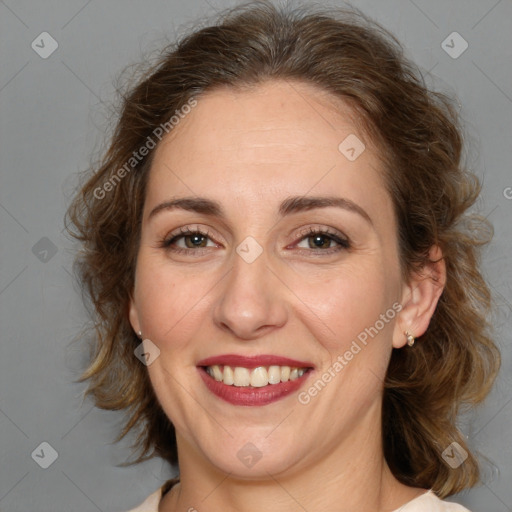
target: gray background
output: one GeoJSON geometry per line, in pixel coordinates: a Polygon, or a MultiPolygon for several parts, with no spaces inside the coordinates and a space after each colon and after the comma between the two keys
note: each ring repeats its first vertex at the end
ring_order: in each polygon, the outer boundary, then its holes
{"type": "MultiPolygon", "coordinates": [[[[1,167],[0,216],[1,233],[0,274],[1,339],[0,352],[0,511],[7,512],[122,511],[135,506],[172,474],[158,458],[131,468],[115,467],[129,456],[129,441],[110,444],[122,423],[120,414],[98,410],[81,398],[85,385],[72,383],[85,357],[81,345],[70,343],[87,320],[79,292],[71,279],[72,244],[63,232],[63,216],[76,182],[76,173],[88,166],[91,154],[101,149],[107,124],[106,115],[115,93],[114,80],[121,70],[180,33],[194,21],[233,3],[219,0],[164,1],[120,0],[5,0],[0,2],[0,163],[1,167]],[[46,469],[41,468],[30,454],[46,441],[58,452],[58,458],[46,469]],[[45,60],[30,46],[46,30],[60,46],[45,60]]],[[[512,448],[510,427],[512,423],[511,347],[511,300],[512,180],[511,165],[512,121],[512,2],[508,0],[436,1],[418,0],[361,0],[353,3],[393,31],[423,70],[433,72],[429,81],[460,98],[467,136],[473,149],[468,163],[485,180],[480,209],[495,225],[494,245],[485,252],[484,269],[494,291],[498,308],[494,320],[498,342],[503,351],[504,367],[496,387],[484,406],[462,423],[471,445],[486,455],[490,462],[484,464],[484,484],[455,498],[475,512],[512,511],[512,448]],[[444,50],[441,43],[455,30],[468,42],[468,49],[455,59],[444,50]]],[[[452,52],[458,53],[462,40],[454,40],[452,52]]]]}

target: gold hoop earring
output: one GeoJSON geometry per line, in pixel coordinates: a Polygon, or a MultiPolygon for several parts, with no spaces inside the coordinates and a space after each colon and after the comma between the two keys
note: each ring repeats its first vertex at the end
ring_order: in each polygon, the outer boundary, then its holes
{"type": "Polygon", "coordinates": [[[407,344],[410,348],[411,347],[413,346],[415,342],[415,338],[413,335],[406,331],[404,334],[405,334],[407,340],[407,344]]]}

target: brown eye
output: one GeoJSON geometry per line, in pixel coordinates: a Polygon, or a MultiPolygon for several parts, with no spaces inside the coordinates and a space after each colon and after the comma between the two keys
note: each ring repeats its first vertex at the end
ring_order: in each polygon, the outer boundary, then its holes
{"type": "Polygon", "coordinates": [[[339,251],[350,247],[348,240],[343,238],[336,234],[321,230],[311,230],[305,235],[304,235],[296,246],[301,249],[311,249],[319,252],[324,251],[326,252],[339,251]]]}
{"type": "Polygon", "coordinates": [[[211,239],[208,233],[197,230],[191,230],[187,228],[186,229],[182,229],[176,234],[171,234],[167,239],[162,242],[161,246],[167,249],[177,251],[184,251],[217,246],[211,239]]]}
{"type": "Polygon", "coordinates": [[[308,236],[308,242],[309,248],[314,249],[320,248],[323,249],[330,248],[332,243],[335,241],[330,237],[320,234],[316,234],[318,235],[308,236]]]}
{"type": "Polygon", "coordinates": [[[187,235],[181,237],[184,241],[186,247],[191,249],[199,247],[206,247],[207,245],[208,238],[200,233],[195,234],[187,235]]]}

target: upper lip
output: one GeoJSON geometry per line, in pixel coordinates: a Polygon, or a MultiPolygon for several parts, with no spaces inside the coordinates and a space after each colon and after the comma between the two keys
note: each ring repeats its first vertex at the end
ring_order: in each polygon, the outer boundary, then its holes
{"type": "Polygon", "coordinates": [[[246,356],[235,354],[225,354],[216,356],[209,357],[198,362],[197,366],[203,367],[217,365],[227,365],[225,366],[252,368],[267,366],[287,366],[299,368],[312,368],[314,365],[310,362],[297,360],[285,357],[274,355],[268,355],[246,356]]]}

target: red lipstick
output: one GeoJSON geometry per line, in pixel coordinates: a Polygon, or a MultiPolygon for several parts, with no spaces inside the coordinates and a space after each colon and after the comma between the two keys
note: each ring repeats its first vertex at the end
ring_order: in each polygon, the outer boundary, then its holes
{"type": "Polygon", "coordinates": [[[196,366],[201,366],[226,365],[234,367],[238,366],[250,369],[263,366],[270,366],[274,365],[281,366],[287,366],[299,368],[312,368],[313,366],[312,362],[301,361],[279,356],[271,355],[244,356],[233,354],[227,354],[207,358],[198,362],[196,366]]]}
{"type": "Polygon", "coordinates": [[[273,355],[245,356],[233,354],[228,354],[206,358],[197,364],[200,375],[208,390],[219,398],[233,405],[246,406],[260,406],[267,405],[290,395],[301,387],[309,376],[313,367],[312,363],[273,355]],[[235,367],[243,367],[251,370],[258,367],[281,366],[288,366],[292,368],[302,368],[308,370],[301,376],[294,380],[267,385],[262,387],[240,386],[228,385],[216,380],[206,372],[206,367],[214,365],[235,367]]]}

